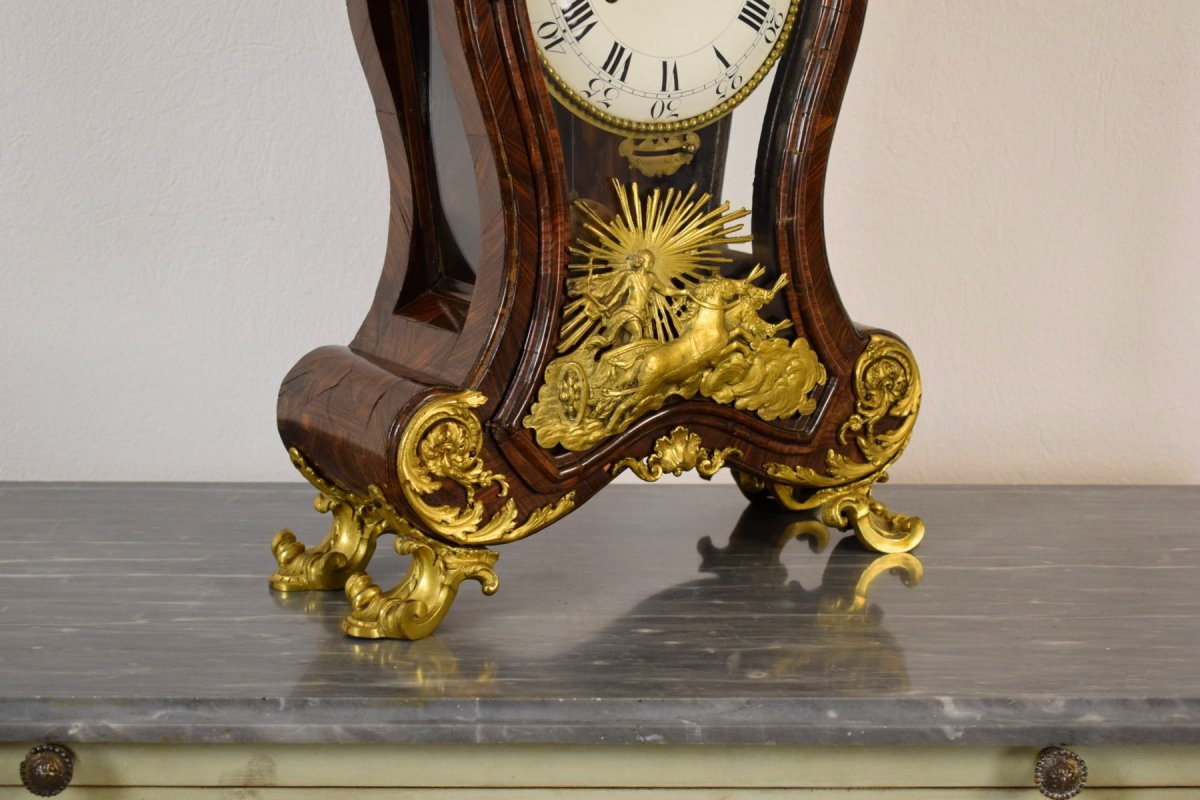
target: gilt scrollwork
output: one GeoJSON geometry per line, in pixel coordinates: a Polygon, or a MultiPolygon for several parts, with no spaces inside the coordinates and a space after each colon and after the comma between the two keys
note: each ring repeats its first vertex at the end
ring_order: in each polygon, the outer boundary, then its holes
{"type": "MultiPolygon", "coordinates": [[[[801,507],[818,508],[822,521],[829,526],[844,529],[853,527],[859,540],[872,551],[883,553],[905,553],[916,547],[925,535],[925,524],[919,517],[896,513],[873,497],[872,490],[876,477],[848,486],[824,489],[811,496],[801,507]]],[[[783,487],[778,489],[782,497],[792,497],[793,487],[783,487]]]]}
{"type": "Polygon", "coordinates": [[[853,527],[860,541],[876,553],[903,553],[915,548],[924,537],[925,526],[921,518],[894,513],[871,495],[874,483],[886,481],[888,467],[900,457],[910,438],[921,400],[921,381],[916,362],[906,345],[891,336],[874,334],[856,365],[854,380],[855,410],[840,426],[838,440],[842,446],[855,448],[859,456],[829,448],[823,473],[803,466],[767,464],[767,479],[743,474],[736,475],[740,488],[749,496],[765,496],[792,510],[817,509],[823,523],[843,529],[853,527]]]}
{"type": "Polygon", "coordinates": [[[373,582],[366,573],[357,573],[344,587],[353,608],[342,624],[343,630],[350,635],[361,638],[423,639],[433,633],[445,618],[463,581],[469,579],[479,582],[485,595],[493,595],[499,589],[499,579],[493,567],[499,555],[487,549],[454,547],[429,539],[409,529],[397,535],[396,553],[412,557],[405,578],[395,588],[386,591],[373,582]]]}
{"type": "Polygon", "coordinates": [[[468,391],[433,398],[417,410],[400,439],[397,458],[401,492],[408,509],[402,514],[375,484],[359,495],[326,479],[295,449],[289,451],[294,465],[319,492],[315,507],[333,514],[334,522],[325,540],[309,552],[289,530],[277,533],[272,547],[280,566],[269,582],[278,591],[345,588],[353,609],[342,623],[343,630],[356,637],[418,639],[428,636],[441,624],[465,579],[479,582],[485,594],[493,594],[500,586],[494,567],[498,554],[483,547],[521,539],[562,517],[574,507],[574,492],[531,512],[521,521],[506,477],[487,468],[483,458],[483,428],[474,410],[487,401],[480,392],[468,391]],[[363,571],[384,533],[396,536],[395,551],[410,558],[407,574],[395,588],[384,591],[363,571]],[[464,500],[459,504],[429,502],[430,495],[452,496],[456,491],[464,500]]]}
{"type": "Polygon", "coordinates": [[[692,162],[701,146],[700,136],[693,131],[649,137],[631,137],[623,140],[618,149],[619,154],[626,159],[631,167],[648,177],[663,177],[673,175],[681,168],[692,162]]]}
{"type": "MultiPolygon", "coordinates": [[[[481,547],[458,547],[436,540],[412,525],[387,501],[379,487],[372,485],[365,496],[352,492],[324,478],[295,448],[289,450],[294,466],[320,491],[315,505],[319,511],[329,511],[335,516],[330,533],[322,543],[308,551],[289,530],[278,532],[272,546],[280,566],[269,581],[272,588],[283,592],[345,588],[353,609],[341,624],[344,631],[356,637],[421,639],[434,631],[448,612],[462,581],[470,579],[480,582],[486,595],[494,593],[500,585],[493,567],[499,554],[481,547]],[[394,534],[398,554],[412,556],[405,578],[390,592],[378,588],[364,571],[380,536],[394,534]]],[[[484,480],[484,470],[476,471],[455,455],[443,463],[434,458],[434,472],[450,462],[477,480],[484,480]]],[[[439,437],[434,444],[446,443],[439,437]]],[[[532,517],[527,524],[537,524],[532,517]]]]}
{"type": "Polygon", "coordinates": [[[656,440],[652,453],[643,460],[632,458],[621,459],[611,468],[614,475],[627,468],[644,481],[653,482],[658,480],[665,474],[681,475],[687,471],[696,470],[703,478],[710,478],[722,468],[727,458],[741,455],[740,451],[734,448],[711,450],[703,447],[701,437],[679,425],[667,435],[656,440]]]}
{"type": "Polygon", "coordinates": [[[486,469],[482,458],[483,430],[474,409],[487,403],[483,393],[471,390],[434,398],[417,410],[402,435],[398,449],[397,464],[401,490],[418,523],[434,534],[456,544],[474,546],[501,544],[526,537],[570,512],[574,507],[574,492],[570,492],[555,503],[533,510],[522,524],[518,522],[519,512],[515,501],[508,497],[509,485],[504,476],[486,469]],[[446,488],[447,483],[457,486],[466,499],[462,505],[435,505],[425,498],[446,488]],[[499,508],[489,513],[488,504],[479,493],[494,486],[499,508]]]}
{"type": "Polygon", "coordinates": [[[901,455],[910,438],[921,400],[921,381],[915,360],[907,346],[892,337],[878,334],[872,336],[855,369],[854,386],[857,410],[840,426],[838,440],[843,445],[850,445],[851,435],[862,459],[832,449],[827,450],[825,472],[781,464],[767,465],[767,475],[778,481],[812,487],[831,487],[851,484],[882,472],[901,455]],[[889,428],[880,425],[887,420],[897,422],[889,428]]]}

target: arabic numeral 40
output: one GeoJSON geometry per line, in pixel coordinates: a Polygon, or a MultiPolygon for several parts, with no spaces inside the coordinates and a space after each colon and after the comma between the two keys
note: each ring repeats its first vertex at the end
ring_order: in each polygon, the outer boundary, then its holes
{"type": "Polygon", "coordinates": [[[564,41],[564,37],[560,30],[559,25],[553,21],[548,21],[537,25],[536,34],[543,43],[543,47],[548,51],[563,54],[567,51],[563,48],[564,41]]]}

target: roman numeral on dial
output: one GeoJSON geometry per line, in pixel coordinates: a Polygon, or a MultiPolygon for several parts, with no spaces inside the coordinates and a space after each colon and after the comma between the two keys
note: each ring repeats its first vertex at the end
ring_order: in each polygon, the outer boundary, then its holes
{"type": "Polygon", "coordinates": [[[593,10],[590,4],[590,0],[575,0],[570,5],[563,8],[563,18],[574,39],[581,42],[591,30],[595,27],[596,23],[593,10]]]}
{"type": "Polygon", "coordinates": [[[606,59],[602,66],[603,71],[620,80],[625,81],[628,76],[632,56],[620,42],[614,42],[606,59]]]}
{"type": "Polygon", "coordinates": [[[767,19],[770,8],[770,3],[766,0],[747,0],[738,16],[738,19],[756,31],[761,31],[767,19]]]}
{"type": "Polygon", "coordinates": [[[673,61],[664,61],[661,62],[662,66],[662,80],[661,89],[663,92],[672,91],[679,91],[680,87],[680,81],[678,63],[673,61]]]}

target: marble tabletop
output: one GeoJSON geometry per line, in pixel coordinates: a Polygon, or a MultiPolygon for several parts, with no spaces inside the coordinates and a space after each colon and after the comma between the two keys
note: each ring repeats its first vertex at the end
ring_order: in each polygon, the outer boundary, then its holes
{"type": "MultiPolygon", "coordinates": [[[[1075,744],[1200,743],[1200,488],[1031,488],[885,487],[879,491],[897,510],[924,516],[930,532],[914,557],[868,555],[848,536],[790,516],[750,509],[731,485],[693,486],[666,481],[653,487],[612,486],[564,521],[526,541],[499,547],[501,590],[489,599],[468,582],[439,633],[421,642],[352,640],[338,630],[348,603],[340,592],[281,596],[267,590],[272,533],[287,526],[311,544],[322,536],[327,520],[313,512],[308,487],[269,485],[114,485],[0,484],[0,742],[400,742],[822,744],[1075,744]]],[[[384,542],[370,571],[385,587],[399,580],[404,562],[384,542]]]]}

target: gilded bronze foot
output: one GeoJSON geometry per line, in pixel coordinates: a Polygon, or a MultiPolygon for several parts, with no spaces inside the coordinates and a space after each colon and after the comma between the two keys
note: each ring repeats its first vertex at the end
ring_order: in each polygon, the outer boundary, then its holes
{"type": "MultiPolygon", "coordinates": [[[[318,511],[334,515],[329,534],[319,545],[308,551],[290,530],[282,530],[275,537],[272,545],[279,567],[270,580],[271,587],[279,592],[344,588],[352,604],[352,612],[343,620],[342,628],[349,635],[362,638],[422,639],[434,632],[450,609],[462,580],[473,579],[482,584],[485,595],[494,594],[500,583],[492,567],[499,555],[480,546],[457,546],[440,541],[415,528],[388,503],[373,485],[365,498],[323,479],[295,449],[290,451],[294,465],[320,492],[314,504],[318,511]],[[395,534],[397,553],[412,556],[408,572],[399,585],[386,593],[363,571],[373,554],[380,535],[395,534]]],[[[573,501],[573,492],[555,507],[537,511],[519,528],[503,513],[481,539],[490,542],[520,538],[568,511],[573,501]]]]}
{"type": "Polygon", "coordinates": [[[343,587],[351,575],[364,569],[374,552],[377,540],[385,528],[370,503],[358,503],[346,496],[336,497],[320,492],[313,503],[318,512],[332,514],[330,531],[322,542],[310,550],[305,547],[290,530],[279,530],[272,542],[272,550],[279,566],[270,579],[270,588],[282,592],[338,589],[343,587]]]}
{"type": "Polygon", "coordinates": [[[735,479],[742,492],[754,502],[768,502],[792,511],[815,510],[824,524],[844,530],[854,529],[857,538],[863,546],[875,552],[887,554],[909,552],[919,544],[925,535],[925,523],[918,517],[895,514],[883,504],[874,499],[871,492],[875,482],[887,479],[883,473],[855,483],[811,491],[803,487],[769,482],[745,473],[735,472],[735,479]]]}
{"type": "Polygon", "coordinates": [[[377,499],[358,496],[324,479],[308,463],[294,447],[289,452],[292,463],[318,492],[313,505],[318,512],[333,514],[330,529],[323,541],[309,551],[290,530],[281,530],[273,537],[272,548],[278,567],[269,580],[270,588],[282,592],[340,589],[351,575],[364,569],[373,554],[378,537],[388,528],[381,514],[377,499]]]}
{"type": "Polygon", "coordinates": [[[343,630],[351,636],[370,639],[390,638],[415,640],[427,637],[436,630],[452,605],[460,584],[467,579],[478,580],[485,595],[493,595],[499,587],[499,579],[492,568],[499,554],[482,548],[458,547],[438,542],[411,528],[397,533],[396,551],[412,558],[406,577],[393,589],[385,592],[364,573],[354,574],[345,585],[353,609],[342,623],[343,630]]]}
{"type": "Polygon", "coordinates": [[[857,538],[863,545],[873,551],[886,554],[907,553],[916,547],[925,536],[925,524],[919,517],[896,514],[871,496],[872,483],[863,483],[850,486],[824,490],[814,496],[820,500],[820,514],[822,521],[831,526],[846,530],[853,527],[857,538]]]}
{"type": "Polygon", "coordinates": [[[790,510],[815,510],[824,524],[846,530],[853,527],[860,543],[874,552],[888,554],[909,552],[919,544],[925,533],[925,524],[918,518],[895,514],[872,497],[872,485],[887,481],[887,469],[900,457],[910,438],[921,399],[921,383],[917,365],[906,345],[889,335],[874,334],[855,367],[855,412],[840,427],[836,447],[827,450],[822,470],[809,466],[778,463],[765,465],[765,476],[734,472],[739,487],[751,501],[773,503],[790,510]]]}

